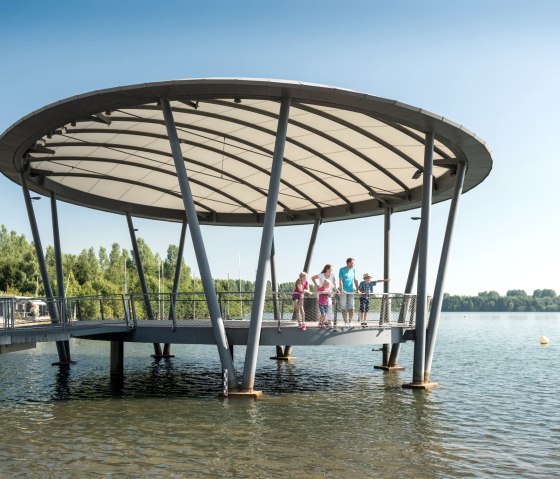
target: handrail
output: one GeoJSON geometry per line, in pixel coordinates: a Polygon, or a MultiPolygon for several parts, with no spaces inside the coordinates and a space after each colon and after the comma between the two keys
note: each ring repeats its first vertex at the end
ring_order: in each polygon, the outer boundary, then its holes
{"type": "MultiPolygon", "coordinates": [[[[154,314],[154,320],[169,320],[174,331],[179,320],[210,320],[205,294],[201,292],[178,292],[177,294],[165,293],[149,293],[147,298],[141,293],[81,296],[53,299],[56,308],[64,314],[59,314],[59,322],[53,325],[65,329],[80,321],[121,321],[130,327],[136,327],[138,322],[148,319],[146,311],[146,299],[151,303],[154,314]]],[[[369,311],[368,320],[377,324],[381,327],[395,326],[408,328],[414,326],[416,313],[416,295],[392,293],[353,293],[355,317],[359,316],[360,306],[359,298],[369,297],[369,311]]],[[[10,296],[0,297],[0,331],[12,331],[23,324],[49,323],[49,301],[45,298],[30,298],[10,296]]],[[[246,291],[223,291],[217,293],[221,313],[224,320],[250,320],[254,292],[246,291]]],[[[275,320],[280,331],[283,323],[291,321],[294,310],[292,292],[269,292],[265,299],[263,320],[275,320]]],[[[307,322],[311,322],[319,320],[318,292],[311,292],[304,295],[304,307],[307,322]]],[[[340,319],[340,298],[342,293],[332,293],[332,315],[335,322],[340,319]]]]}

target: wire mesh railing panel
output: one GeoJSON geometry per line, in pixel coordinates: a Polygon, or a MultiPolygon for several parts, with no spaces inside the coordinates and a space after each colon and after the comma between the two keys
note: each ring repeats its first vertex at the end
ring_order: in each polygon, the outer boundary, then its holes
{"type": "Polygon", "coordinates": [[[15,321],[16,317],[17,317],[21,318],[21,314],[19,312],[16,316],[15,309],[15,303],[14,298],[0,298],[0,330],[5,331],[11,331],[15,326],[15,321]]]}
{"type": "MultiPolygon", "coordinates": [[[[24,325],[51,324],[65,326],[81,321],[123,321],[127,324],[134,324],[138,321],[151,320],[172,320],[174,329],[179,321],[189,320],[210,321],[210,313],[205,294],[201,292],[186,292],[175,294],[138,294],[72,297],[61,300],[57,299],[4,297],[0,299],[0,331],[24,325]]],[[[349,310],[353,308],[353,320],[363,319],[360,313],[365,314],[365,322],[382,327],[399,327],[410,328],[415,326],[417,299],[415,295],[407,294],[373,294],[363,295],[356,293],[352,295],[333,293],[330,297],[327,319],[342,322],[344,315],[349,316],[349,310]]],[[[215,296],[220,309],[223,320],[250,320],[254,304],[254,292],[220,292],[215,296]]],[[[262,316],[264,321],[290,322],[295,320],[295,304],[291,293],[281,293],[266,294],[262,316]]],[[[305,321],[309,323],[318,322],[321,318],[318,297],[318,293],[309,293],[303,299],[305,321]]],[[[431,297],[427,305],[431,307],[431,297]]]]}
{"type": "Polygon", "coordinates": [[[105,296],[95,296],[73,297],[67,298],[64,302],[64,313],[66,322],[107,320],[114,321],[127,321],[129,316],[127,301],[124,295],[107,295],[105,296]]]}

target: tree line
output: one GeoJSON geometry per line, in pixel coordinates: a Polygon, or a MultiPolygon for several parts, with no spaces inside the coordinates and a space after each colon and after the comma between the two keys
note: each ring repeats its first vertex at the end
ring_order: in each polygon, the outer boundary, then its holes
{"type": "MultiPolygon", "coordinates": [[[[131,250],[122,247],[114,242],[109,250],[101,246],[96,252],[93,247],[83,250],[78,254],[62,253],[65,297],[76,297],[120,294],[124,292],[141,293],[138,274],[131,250]]],[[[44,297],[44,291],[34,245],[25,236],[14,231],[8,231],[5,225],[0,226],[0,295],[44,297]]],[[[530,296],[523,290],[509,290],[504,297],[495,291],[482,292],[475,296],[444,295],[442,310],[448,312],[560,312],[560,298],[553,289],[537,289],[530,296]]],[[[138,238],[138,247],[149,292],[167,294],[171,292],[178,256],[178,245],[169,244],[165,257],[155,254],[142,238],[138,238]]],[[[214,279],[217,293],[254,291],[254,281],[238,279],[214,279]]],[[[200,278],[193,277],[191,268],[182,260],[179,292],[203,292],[200,278]]],[[[54,247],[49,245],[44,252],[51,286],[56,295],[57,287],[54,247]]],[[[290,292],[293,288],[293,282],[279,284],[279,291],[290,292]]],[[[271,293],[271,283],[267,282],[267,292],[271,293]]]]}
{"type": "Polygon", "coordinates": [[[445,294],[442,304],[442,311],[449,312],[560,312],[560,298],[553,289],[538,289],[534,291],[532,295],[528,295],[525,290],[517,289],[507,291],[505,297],[494,291],[482,292],[475,296],[467,296],[451,295],[445,294]]]}

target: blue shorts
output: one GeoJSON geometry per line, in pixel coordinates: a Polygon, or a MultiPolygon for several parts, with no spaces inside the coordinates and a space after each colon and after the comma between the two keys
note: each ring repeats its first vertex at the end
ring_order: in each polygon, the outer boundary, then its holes
{"type": "Polygon", "coordinates": [[[368,297],[363,296],[361,297],[360,298],[360,312],[365,313],[369,312],[370,304],[370,298],[368,297]]]}
{"type": "Polygon", "coordinates": [[[328,305],[319,304],[319,309],[321,314],[327,314],[328,310],[328,305]]]}
{"type": "Polygon", "coordinates": [[[342,293],[340,298],[341,304],[341,306],[340,306],[342,310],[354,310],[354,300],[355,294],[353,293],[349,293],[346,292],[342,293]]]}

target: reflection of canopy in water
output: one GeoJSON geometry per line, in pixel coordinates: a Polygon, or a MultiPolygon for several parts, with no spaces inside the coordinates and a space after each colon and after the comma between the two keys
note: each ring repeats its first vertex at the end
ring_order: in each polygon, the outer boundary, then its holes
{"type": "Polygon", "coordinates": [[[435,131],[433,181],[435,202],[451,198],[456,162],[466,162],[468,166],[464,192],[480,183],[491,170],[491,158],[483,142],[461,127],[441,117],[401,103],[347,90],[311,84],[277,81],[222,79],[200,79],[137,85],[100,91],[78,96],[50,105],[27,116],[7,130],[0,140],[0,169],[11,179],[18,182],[22,156],[29,151],[27,164],[31,189],[41,193],[55,192],[59,199],[110,211],[163,219],[182,220],[184,209],[159,98],[170,100],[200,223],[255,225],[263,223],[281,97],[292,98],[275,224],[312,223],[317,216],[326,221],[381,214],[388,207],[395,211],[419,207],[421,203],[425,132],[435,131]]]}

